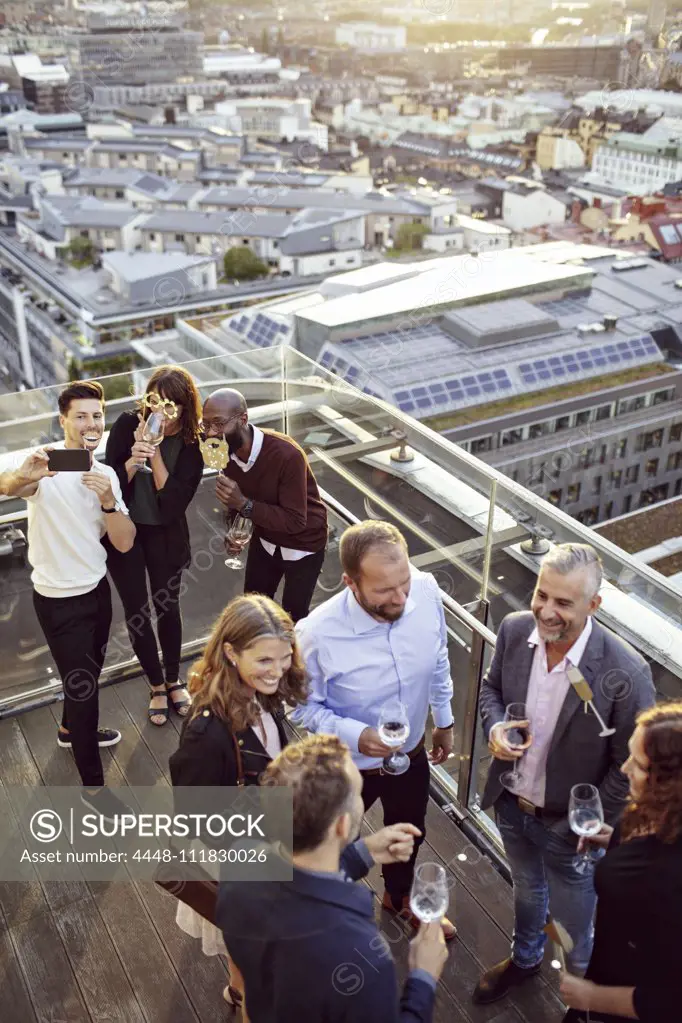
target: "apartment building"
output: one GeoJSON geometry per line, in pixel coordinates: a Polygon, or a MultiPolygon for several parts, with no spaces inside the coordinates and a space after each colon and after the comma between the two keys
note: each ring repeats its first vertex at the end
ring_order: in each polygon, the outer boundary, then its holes
{"type": "Polygon", "coordinates": [[[74,77],[91,87],[113,85],[140,85],[171,82],[183,77],[202,78],[202,61],[200,50],[203,40],[203,33],[184,30],[184,20],[178,15],[157,16],[149,13],[143,16],[113,15],[92,15],[88,20],[86,32],[71,35],[67,40],[68,58],[74,77]]]}
{"type": "Polygon", "coordinates": [[[648,194],[661,190],[665,184],[680,180],[682,176],[682,134],[678,132],[667,140],[660,137],[653,137],[646,133],[641,136],[626,132],[614,135],[596,150],[592,166],[593,173],[601,180],[613,186],[639,195],[648,194]]]}

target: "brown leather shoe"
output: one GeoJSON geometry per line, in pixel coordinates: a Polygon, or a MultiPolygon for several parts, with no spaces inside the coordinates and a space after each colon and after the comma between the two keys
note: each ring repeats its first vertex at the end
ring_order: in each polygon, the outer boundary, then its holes
{"type": "MultiPolygon", "coordinates": [[[[409,896],[402,897],[402,907],[399,899],[395,899],[385,890],[382,901],[382,908],[392,913],[397,916],[407,925],[411,926],[414,930],[418,930],[421,922],[411,911],[409,905],[409,896]]],[[[444,940],[448,942],[452,941],[457,935],[457,931],[456,926],[446,917],[441,918],[441,925],[443,932],[444,940]]]]}
{"type": "Polygon", "coordinates": [[[541,963],[531,968],[522,968],[517,966],[510,957],[492,967],[482,975],[474,991],[472,999],[475,1004],[490,1004],[505,996],[512,987],[520,985],[538,973],[541,968],[541,963]]]}

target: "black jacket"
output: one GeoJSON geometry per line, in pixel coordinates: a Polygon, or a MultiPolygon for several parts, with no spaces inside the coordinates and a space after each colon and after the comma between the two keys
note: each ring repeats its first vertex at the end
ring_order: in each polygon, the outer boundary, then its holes
{"type": "MultiPolygon", "coordinates": [[[[436,996],[432,986],[419,976],[409,976],[400,996],[395,966],[386,937],[381,934],[375,920],[372,891],[363,884],[353,884],[334,876],[324,877],[294,868],[292,881],[249,882],[233,881],[220,884],[215,922],[221,928],[229,953],[244,977],[250,1023],[430,1023],[436,996]]],[[[355,881],[367,874],[367,866],[352,844],[344,852],[341,865],[346,877],[355,881]]]]}
{"type": "MultiPolygon", "coordinates": [[[[598,864],[595,873],[595,888],[598,896],[594,946],[586,977],[599,985],[635,988],[634,1003],[638,1019],[645,1023],[678,1023],[681,1018],[679,996],[679,976],[682,959],[682,939],[679,934],[682,915],[682,836],[673,844],[665,845],[653,836],[639,837],[619,844],[617,831],[605,856],[598,864]]],[[[590,1019],[596,1023],[627,1023],[624,1017],[591,1012],[590,1019]]],[[[576,1023],[586,1015],[571,1009],[565,1018],[565,1023],[576,1023]]]]}
{"type": "MultiPolygon", "coordinates": [[[[162,529],[167,533],[167,546],[177,557],[177,568],[188,564],[191,556],[189,531],[185,513],[195,494],[202,477],[204,466],[198,442],[184,444],[178,456],[176,464],[164,487],[157,492],[158,511],[162,529]]],[[[106,463],[116,471],[121,487],[124,502],[129,503],[135,478],[129,482],[124,464],[129,458],[139,420],[136,412],[123,412],[112,426],[106,446],[106,463]]]]}
{"type": "MultiPolygon", "coordinates": [[[[179,748],[169,759],[171,777],[173,786],[236,786],[238,782],[237,756],[231,730],[226,722],[205,709],[183,726],[179,748]]],[[[257,785],[263,772],[271,760],[253,729],[249,727],[235,735],[241,754],[245,785],[257,785]]],[[[283,748],[288,740],[283,726],[284,712],[274,716],[283,748]]]]}

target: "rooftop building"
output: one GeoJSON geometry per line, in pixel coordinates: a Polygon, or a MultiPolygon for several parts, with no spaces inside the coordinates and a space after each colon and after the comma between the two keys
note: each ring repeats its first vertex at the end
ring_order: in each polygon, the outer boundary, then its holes
{"type": "Polygon", "coordinates": [[[660,501],[681,491],[682,457],[677,455],[682,438],[682,281],[676,268],[595,245],[555,242],[469,256],[447,256],[413,263],[380,264],[328,279],[306,297],[239,313],[223,320],[212,336],[233,352],[282,340],[284,323],[289,342],[342,379],[417,418],[589,524],[629,511],[636,502],[660,501]]]}

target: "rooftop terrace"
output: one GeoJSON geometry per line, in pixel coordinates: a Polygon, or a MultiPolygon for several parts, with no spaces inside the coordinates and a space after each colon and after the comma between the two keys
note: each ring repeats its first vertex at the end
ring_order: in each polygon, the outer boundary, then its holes
{"type": "MultiPolygon", "coordinates": [[[[679,593],[665,577],[600,534],[584,526],[387,403],[367,396],[284,344],[187,364],[204,396],[223,384],[240,388],[247,398],[253,422],[289,432],[307,451],[328,507],[332,530],[315,600],[322,601],[341,587],[337,541],[349,523],[369,516],[387,519],[404,530],[413,564],[433,573],[439,585],[447,622],[454,683],[455,752],[445,766],[432,768],[432,795],[423,857],[443,861],[455,878],[454,915],[460,930],[440,987],[435,1020],[453,1023],[559,1023],[563,1014],[556,992],[556,973],[547,965],[538,981],[519,990],[502,1007],[473,1007],[469,997],[480,972],[505,956],[512,922],[511,897],[493,821],[480,810],[478,798],[488,761],[476,714],[478,690],[503,615],[528,605],[543,550],[552,542],[592,542],[606,567],[598,619],[634,644],[649,661],[660,697],[679,697],[682,690],[682,631],[679,624],[679,593]]],[[[12,1023],[65,1019],[86,1023],[107,1019],[120,1023],[206,1023],[229,1018],[219,995],[226,976],[218,960],[209,960],[174,926],[175,903],[148,884],[50,883],[37,878],[21,886],[0,884],[0,943],[2,947],[3,1007],[12,1023]]],[[[4,500],[0,509],[0,650],[3,660],[0,700],[0,814],[13,814],[11,784],[75,784],[72,757],[53,745],[61,688],[34,615],[24,544],[25,508],[21,500],[4,500]]],[[[175,723],[159,731],[145,721],[146,696],[115,599],[115,616],[103,681],[102,718],[125,734],[121,744],[104,754],[108,784],[168,785],[167,759],[177,743],[175,723]]],[[[183,657],[186,662],[201,650],[212,622],[243,581],[216,556],[224,528],[208,469],[189,513],[194,558],[187,574],[183,657]]],[[[54,390],[0,396],[0,464],[23,449],[59,437],[54,390]]],[[[104,378],[104,386],[135,395],[143,392],[147,374],[139,372],[120,378],[104,378]]],[[[403,971],[407,942],[377,908],[377,916],[403,971]]],[[[107,403],[107,428],[132,401],[133,397],[107,403]]],[[[377,814],[369,814],[364,827],[377,827],[377,814]]],[[[379,884],[373,872],[368,881],[376,893],[379,884]]]]}

